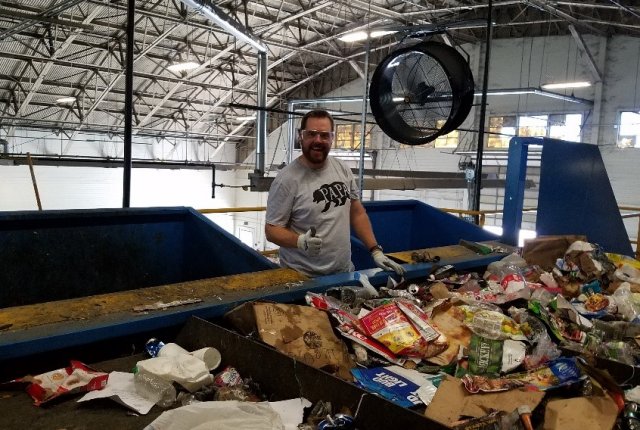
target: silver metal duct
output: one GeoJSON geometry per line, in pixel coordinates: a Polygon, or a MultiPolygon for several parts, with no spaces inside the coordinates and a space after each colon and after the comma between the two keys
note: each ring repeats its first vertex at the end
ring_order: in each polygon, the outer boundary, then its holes
{"type": "Polygon", "coordinates": [[[180,0],[185,4],[212,21],[239,40],[248,44],[255,48],[258,52],[257,73],[258,73],[257,100],[257,128],[255,174],[263,175],[265,171],[265,156],[267,149],[267,54],[267,46],[247,29],[223,11],[210,0],[180,0]]]}
{"type": "Polygon", "coordinates": [[[252,34],[246,28],[229,16],[210,0],[182,0],[183,3],[192,8],[214,22],[224,30],[240,40],[251,45],[260,52],[267,53],[267,47],[262,41],[252,34]]]}
{"type": "Polygon", "coordinates": [[[255,165],[256,173],[262,175],[265,171],[265,158],[267,147],[267,113],[266,109],[267,105],[267,52],[258,52],[258,59],[257,102],[259,110],[257,112],[256,158],[255,165]]]}

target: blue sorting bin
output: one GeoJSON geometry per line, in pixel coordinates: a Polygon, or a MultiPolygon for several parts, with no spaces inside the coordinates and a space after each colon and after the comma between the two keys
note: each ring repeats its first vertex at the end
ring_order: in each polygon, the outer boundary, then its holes
{"type": "Polygon", "coordinates": [[[194,209],[183,207],[145,208],[11,212],[0,212],[0,283],[2,290],[0,297],[0,308],[39,303],[228,275],[271,269],[277,267],[259,253],[248,247],[194,209]]]}
{"type": "MultiPolygon", "coordinates": [[[[389,253],[452,245],[458,244],[461,239],[473,241],[498,241],[500,237],[480,227],[417,200],[395,200],[393,201],[363,202],[368,214],[377,240],[383,247],[385,253],[389,253]]],[[[352,260],[357,270],[373,268],[375,264],[364,244],[352,233],[351,237],[352,253],[352,260]]]]}

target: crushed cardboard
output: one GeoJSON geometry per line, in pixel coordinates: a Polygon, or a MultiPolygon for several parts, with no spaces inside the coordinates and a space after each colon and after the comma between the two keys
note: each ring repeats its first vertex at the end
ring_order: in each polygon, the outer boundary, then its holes
{"type": "Polygon", "coordinates": [[[480,394],[469,394],[465,389],[462,380],[448,376],[440,385],[433,399],[425,412],[426,417],[448,427],[453,427],[458,424],[460,420],[466,417],[477,418],[482,417],[495,410],[506,412],[510,412],[523,405],[529,406],[531,410],[535,409],[542,400],[545,394],[539,391],[531,391],[523,388],[503,392],[480,394]]]}
{"type": "Polygon", "coordinates": [[[566,430],[609,430],[613,428],[618,414],[618,410],[614,401],[609,396],[600,396],[596,397],[579,397],[567,399],[556,399],[548,402],[545,411],[543,430],[555,430],[559,429],[566,430]]]}
{"type": "Polygon", "coordinates": [[[448,301],[434,308],[431,318],[438,331],[445,335],[449,343],[448,348],[441,353],[428,359],[429,362],[443,366],[450,364],[457,356],[461,346],[467,348],[470,344],[472,332],[464,324],[464,313],[454,306],[448,301]]]}
{"type": "Polygon", "coordinates": [[[522,255],[529,265],[537,265],[547,270],[553,268],[557,259],[563,257],[566,250],[574,241],[586,241],[586,237],[582,235],[549,235],[545,236],[541,236],[531,239],[525,240],[522,255]]]}

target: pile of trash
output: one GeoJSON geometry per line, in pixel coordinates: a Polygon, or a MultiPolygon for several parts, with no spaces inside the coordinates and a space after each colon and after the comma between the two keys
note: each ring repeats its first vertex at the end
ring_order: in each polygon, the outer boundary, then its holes
{"type": "MultiPolygon", "coordinates": [[[[457,273],[452,266],[436,266],[426,279],[419,282],[396,281],[390,277],[386,286],[376,289],[359,273],[360,285],[330,288],[325,294],[307,293],[306,300],[309,305],[328,314],[351,354],[336,364],[334,375],[347,379],[404,407],[423,409],[426,417],[452,428],[544,428],[637,428],[636,411],[640,388],[634,372],[640,360],[640,262],[624,256],[604,253],[597,245],[578,240],[571,243],[561,256],[543,264],[533,264],[517,254],[512,254],[488,266],[485,274],[457,273]],[[626,374],[623,380],[615,380],[611,374],[626,374]],[[343,370],[353,365],[350,360],[356,361],[346,378],[343,370]]],[[[320,367],[329,363],[308,363],[320,367]]]]}
{"type": "Polygon", "coordinates": [[[132,372],[115,371],[107,373],[92,368],[76,360],[71,360],[70,366],[37,375],[19,378],[4,384],[7,388],[24,386],[36,406],[51,405],[55,399],[62,399],[76,393],[86,393],[77,402],[86,402],[98,399],[111,399],[129,409],[129,415],[147,415],[155,405],[164,411],[144,429],[150,430],[188,430],[196,428],[214,428],[222,430],[253,430],[261,428],[279,430],[353,429],[354,421],[350,415],[334,412],[331,402],[319,401],[313,404],[303,397],[277,401],[269,401],[269,397],[251,377],[242,377],[238,370],[230,365],[221,366],[222,358],[217,348],[207,347],[190,352],[175,343],[166,343],[151,338],[145,346],[148,357],[138,361],[132,372]]]}
{"type": "MultiPolygon", "coordinates": [[[[244,303],[225,314],[226,323],[243,335],[263,342],[292,358],[346,380],[451,429],[533,430],[640,429],[640,359],[640,261],[604,252],[597,246],[574,237],[537,238],[530,247],[490,264],[484,273],[462,273],[430,253],[417,256],[435,264],[425,279],[411,280],[388,278],[387,285],[376,288],[359,271],[354,274],[360,285],[335,286],[322,293],[306,292],[306,304],[288,304],[256,301],[244,303]]],[[[222,360],[221,353],[212,346],[189,352],[178,345],[151,339],[146,345],[147,357],[138,361],[133,372],[101,372],[74,360],[69,367],[11,381],[23,384],[37,406],[74,392],[87,392],[79,402],[108,397],[144,416],[156,405],[167,410],[149,425],[148,429],[186,429],[213,425],[234,430],[259,428],[316,430],[354,430],[359,410],[333,410],[330,403],[316,399],[315,406],[302,397],[271,403],[256,383],[222,360]]]]}

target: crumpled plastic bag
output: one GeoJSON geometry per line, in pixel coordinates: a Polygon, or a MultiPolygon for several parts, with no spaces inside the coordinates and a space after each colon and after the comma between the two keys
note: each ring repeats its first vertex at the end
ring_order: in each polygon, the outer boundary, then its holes
{"type": "Polygon", "coordinates": [[[285,429],[279,414],[266,403],[254,403],[234,401],[222,401],[218,402],[204,402],[192,404],[164,412],[143,430],[209,430],[214,428],[218,430],[281,430],[285,429]]]}
{"type": "Polygon", "coordinates": [[[213,378],[204,362],[197,358],[187,354],[170,357],[154,357],[149,359],[138,361],[137,366],[138,370],[149,373],[171,382],[176,382],[192,393],[204,386],[213,383],[213,378]]]}
{"type": "Polygon", "coordinates": [[[634,283],[636,284],[640,284],[640,270],[636,268],[629,264],[624,263],[614,273],[615,277],[620,280],[626,282],[634,283]]]}

